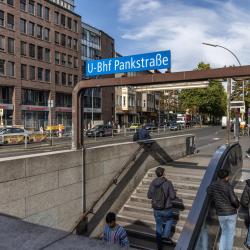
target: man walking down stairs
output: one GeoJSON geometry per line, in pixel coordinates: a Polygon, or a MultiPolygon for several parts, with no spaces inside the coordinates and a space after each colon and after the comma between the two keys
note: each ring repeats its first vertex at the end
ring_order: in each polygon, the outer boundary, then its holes
{"type": "MultiPolygon", "coordinates": [[[[120,225],[124,226],[129,236],[130,245],[138,249],[142,249],[153,250],[157,249],[155,233],[156,231],[156,225],[153,211],[151,203],[147,196],[148,189],[151,183],[155,178],[155,172],[156,168],[150,169],[118,214],[117,219],[120,225]]],[[[180,161],[176,161],[167,166],[160,166],[165,170],[166,178],[172,182],[176,193],[177,197],[173,202],[173,223],[171,232],[171,236],[174,243],[177,242],[191,207],[202,178],[206,169],[209,159],[204,161],[199,160],[203,165],[196,164],[187,161],[190,159],[184,158],[180,161]]],[[[174,249],[174,245],[163,239],[163,249],[174,249]]]]}

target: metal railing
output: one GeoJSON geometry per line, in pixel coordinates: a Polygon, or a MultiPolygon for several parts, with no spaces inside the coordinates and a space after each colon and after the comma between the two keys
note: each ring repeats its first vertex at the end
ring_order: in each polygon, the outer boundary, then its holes
{"type": "Polygon", "coordinates": [[[185,224],[175,249],[178,250],[202,250],[215,249],[214,247],[216,246],[220,229],[219,225],[214,208],[210,202],[207,195],[207,188],[216,178],[216,172],[220,169],[225,169],[229,170],[230,174],[230,180],[234,186],[240,179],[243,161],[242,156],[241,146],[237,143],[229,145],[224,145],[218,148],[218,149],[214,154],[210,162],[197,193],[196,197],[193,203],[185,224]]]}

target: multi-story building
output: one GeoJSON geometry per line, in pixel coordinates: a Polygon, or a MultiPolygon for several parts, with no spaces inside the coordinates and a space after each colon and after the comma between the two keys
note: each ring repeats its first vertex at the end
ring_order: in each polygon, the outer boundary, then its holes
{"type": "Polygon", "coordinates": [[[0,0],[0,108],[4,109],[4,124],[23,125],[27,128],[32,128],[36,129],[42,126],[46,126],[50,117],[52,124],[64,123],[66,125],[71,125],[72,99],[71,94],[74,87],[81,77],[81,56],[79,43],[80,37],[81,17],[73,12],[74,8],[74,1],[70,0],[56,0],[52,1],[46,0],[22,0],[18,1],[8,0],[0,0]],[[53,104],[51,108],[48,107],[48,100],[52,100],[53,104]]]}
{"type": "MultiPolygon", "coordinates": [[[[159,102],[160,100],[159,93],[149,92],[145,92],[138,91],[133,87],[116,87],[115,90],[116,101],[115,104],[115,112],[116,122],[122,125],[128,126],[126,125],[133,123],[150,123],[152,122],[157,123],[159,119],[158,120],[159,102]]],[[[135,76],[149,74],[153,73],[150,71],[145,71],[141,72],[132,72],[120,74],[116,74],[116,77],[131,77],[135,76]]],[[[116,55],[119,56],[121,55],[116,55]]]]}
{"type": "MultiPolygon", "coordinates": [[[[111,87],[102,89],[101,88],[87,89],[84,94],[83,102],[84,110],[84,127],[86,128],[92,125],[97,121],[102,121],[106,123],[114,121],[115,113],[114,87],[111,87]]],[[[108,35],[104,32],[96,28],[85,23],[82,23],[82,36],[81,43],[82,65],[83,65],[82,72],[83,72],[82,79],[90,79],[86,75],[86,60],[95,60],[103,58],[110,58],[115,56],[114,39],[108,35]]],[[[110,76],[98,76],[98,78],[109,77],[113,77],[109,75],[110,76]]]]}
{"type": "MultiPolygon", "coordinates": [[[[90,79],[86,75],[86,60],[93,60],[100,59],[101,49],[101,31],[92,26],[82,22],[82,33],[81,44],[82,66],[82,79],[90,79]]],[[[102,120],[102,99],[101,97],[102,93],[101,88],[95,88],[91,89],[87,89],[84,94],[83,100],[84,114],[84,127],[86,128],[90,127],[92,122],[102,120]]]]}

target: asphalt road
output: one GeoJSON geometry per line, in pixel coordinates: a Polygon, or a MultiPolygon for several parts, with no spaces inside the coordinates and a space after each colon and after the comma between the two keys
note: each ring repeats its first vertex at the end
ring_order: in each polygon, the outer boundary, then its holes
{"type": "MultiPolygon", "coordinates": [[[[61,150],[66,149],[71,149],[71,137],[65,138],[53,138],[53,146],[50,146],[50,142],[34,144],[28,144],[26,150],[24,145],[10,145],[0,146],[0,158],[15,156],[46,152],[61,150]]],[[[226,130],[222,130],[220,126],[208,126],[210,127],[195,128],[187,129],[179,131],[168,131],[170,130],[163,131],[159,135],[157,131],[151,133],[151,137],[154,138],[164,137],[173,135],[186,134],[190,133],[195,134],[196,138],[196,146],[198,147],[220,141],[222,145],[225,141],[226,135],[226,130]]],[[[129,135],[115,135],[114,137],[90,138],[85,137],[84,140],[86,148],[90,147],[108,144],[122,142],[132,141],[133,133],[129,135]]]]}

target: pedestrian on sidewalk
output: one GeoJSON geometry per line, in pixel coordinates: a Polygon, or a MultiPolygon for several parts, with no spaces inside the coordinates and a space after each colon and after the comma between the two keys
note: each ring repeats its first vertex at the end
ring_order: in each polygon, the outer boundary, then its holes
{"type": "Polygon", "coordinates": [[[118,245],[121,247],[129,247],[129,241],[127,235],[127,234],[124,228],[116,223],[116,214],[112,212],[109,212],[106,216],[106,224],[104,227],[102,238],[104,241],[110,244],[113,244],[118,245]]]}
{"type": "Polygon", "coordinates": [[[171,181],[166,178],[164,173],[165,169],[161,167],[157,167],[155,172],[157,177],[151,183],[147,194],[148,198],[152,200],[152,207],[154,211],[154,215],[156,223],[156,233],[157,249],[162,250],[163,248],[162,240],[165,240],[172,244],[174,243],[170,237],[172,225],[173,225],[173,213],[172,208],[173,206],[172,201],[175,199],[176,195],[174,188],[171,181]]]}
{"type": "Polygon", "coordinates": [[[217,180],[210,185],[207,190],[208,197],[215,205],[215,209],[218,216],[219,223],[221,228],[221,233],[219,246],[219,250],[233,250],[233,245],[236,225],[237,217],[237,210],[239,207],[239,202],[237,197],[234,192],[233,186],[229,182],[229,171],[224,169],[220,169],[217,173],[217,180]]]}
{"type": "MultiPolygon", "coordinates": [[[[241,205],[245,208],[248,208],[248,218],[250,214],[250,179],[248,179],[247,181],[246,179],[246,184],[243,192],[241,198],[241,203],[240,201],[241,205]]],[[[248,232],[246,240],[244,244],[244,246],[246,249],[250,249],[250,224],[248,220],[248,222],[249,226],[248,224],[249,229],[248,227],[248,232]]]]}

